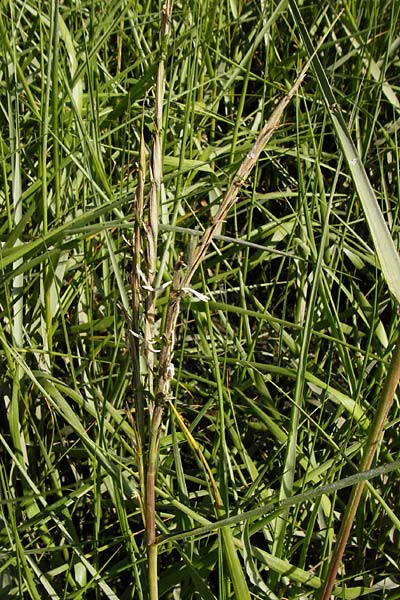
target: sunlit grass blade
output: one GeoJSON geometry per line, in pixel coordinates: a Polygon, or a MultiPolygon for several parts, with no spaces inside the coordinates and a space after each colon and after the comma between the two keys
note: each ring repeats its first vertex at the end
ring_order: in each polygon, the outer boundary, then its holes
{"type": "Polygon", "coordinates": [[[341,110],[325,72],[320,62],[297,5],[296,0],[289,0],[290,7],[308,53],[311,58],[320,91],[324,99],[327,111],[331,119],[353,181],[360,199],[371,234],[378,259],[389,289],[400,304],[400,260],[399,253],[395,246],[369,178],[362,163],[361,157],[355,146],[349,130],[343,118],[341,110]]]}

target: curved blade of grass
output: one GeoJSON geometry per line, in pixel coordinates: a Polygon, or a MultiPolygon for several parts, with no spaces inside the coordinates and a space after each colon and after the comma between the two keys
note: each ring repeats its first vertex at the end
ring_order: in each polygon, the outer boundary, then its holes
{"type": "MultiPolygon", "coordinates": [[[[363,61],[373,79],[382,86],[382,92],[390,103],[400,112],[400,102],[392,85],[387,81],[386,81],[379,64],[370,56],[366,48],[363,48],[363,45],[359,38],[359,33],[357,30],[357,24],[347,5],[346,10],[346,15],[351,25],[345,26],[345,29],[348,33],[349,39],[356,50],[358,51],[362,50],[364,54],[363,61]]],[[[394,14],[393,17],[396,21],[396,17],[394,14]]]]}
{"type": "Polygon", "coordinates": [[[222,527],[227,526],[231,526],[238,523],[263,518],[269,521],[274,518],[288,507],[297,505],[308,501],[315,500],[326,494],[331,494],[343,489],[350,487],[362,481],[369,481],[374,478],[394,471],[400,468],[400,459],[390,463],[386,463],[378,467],[346,477],[340,480],[292,496],[279,503],[279,498],[277,494],[266,504],[251,510],[242,512],[236,515],[221,519],[215,522],[210,522],[194,529],[170,535],[162,535],[157,538],[157,543],[162,544],[185,539],[196,536],[203,536],[216,531],[222,527]]]}
{"type": "MultiPolygon", "coordinates": [[[[288,498],[283,501],[277,506],[279,500],[277,495],[265,505],[236,515],[203,525],[195,529],[171,535],[163,535],[158,538],[157,544],[175,542],[192,537],[202,537],[223,528],[230,527],[239,522],[246,522],[263,517],[262,523],[256,525],[259,530],[265,523],[269,522],[289,507],[297,505],[310,500],[314,501],[325,494],[330,494],[359,483],[368,481],[376,477],[398,469],[400,465],[400,460],[344,478],[339,481],[319,487],[288,498]]],[[[253,556],[281,575],[286,575],[291,581],[296,582],[316,590],[321,589],[322,583],[320,578],[305,570],[297,567],[287,560],[280,559],[251,545],[253,556]]],[[[333,592],[342,598],[349,599],[356,598],[371,591],[368,587],[357,587],[346,589],[336,587],[333,592]]],[[[242,548],[242,543],[234,537],[234,542],[236,547],[242,548]]]]}
{"type": "Polygon", "coordinates": [[[400,302],[400,258],[378,203],[376,196],[345,122],[333,92],[319,58],[315,53],[315,49],[295,0],[288,0],[295,21],[300,31],[305,46],[310,56],[319,87],[323,97],[337,136],[340,143],[365,214],[382,271],[389,289],[399,304],[400,302]]]}
{"type": "MultiPolygon", "coordinates": [[[[299,356],[296,377],[296,381],[289,428],[284,470],[281,481],[280,498],[284,499],[292,495],[296,467],[298,460],[298,435],[304,392],[306,381],[307,362],[312,336],[312,330],[314,319],[314,312],[321,279],[324,253],[328,242],[329,226],[329,216],[331,208],[330,203],[325,219],[324,227],[310,294],[307,300],[308,308],[303,327],[301,349],[299,356]]],[[[281,557],[285,541],[287,525],[287,514],[283,514],[276,522],[275,527],[274,554],[281,557]]]]}
{"type": "MultiPolygon", "coordinates": [[[[86,557],[74,540],[63,523],[56,514],[52,514],[53,520],[60,532],[71,546],[79,559],[91,575],[98,583],[105,595],[105,597],[111,600],[118,600],[118,596],[113,591],[107,583],[102,580],[100,575],[86,557]]],[[[47,501],[31,478],[28,472],[22,465],[18,464],[18,468],[24,480],[29,486],[40,503],[44,508],[47,507],[47,501]]],[[[0,438],[3,445],[9,454],[15,458],[17,464],[18,462],[15,455],[1,434],[0,433],[0,438]]]]}
{"type": "MultiPolygon", "coordinates": [[[[368,469],[371,465],[390,409],[392,405],[394,397],[400,378],[400,338],[399,336],[394,350],[390,366],[380,400],[379,401],[374,420],[371,425],[367,441],[364,450],[360,468],[361,471],[368,469]]],[[[331,561],[329,570],[324,589],[321,596],[321,600],[329,600],[340,564],[342,560],[347,543],[358,508],[365,485],[365,481],[360,481],[353,489],[347,505],[334,554],[331,561]]]]}
{"type": "MultiPolygon", "coordinates": [[[[337,404],[342,406],[357,423],[365,430],[368,428],[370,422],[366,415],[364,410],[349,396],[323,381],[307,370],[304,375],[311,388],[317,392],[326,391],[330,399],[337,404]]],[[[227,358],[226,362],[230,364],[240,365],[256,369],[261,372],[280,374],[284,375],[292,379],[296,379],[297,375],[297,370],[278,366],[255,362],[250,362],[243,360],[238,360],[227,358]]]]}
{"type": "MultiPolygon", "coordinates": [[[[250,600],[250,594],[248,588],[237,553],[234,541],[232,530],[228,527],[222,527],[221,529],[224,546],[224,556],[226,560],[236,594],[236,597],[244,600],[250,600]]],[[[204,455],[195,439],[186,425],[180,414],[172,402],[168,400],[169,405],[177,420],[189,444],[203,466],[209,480],[217,512],[223,511],[222,506],[222,500],[215,480],[210,467],[204,455]]]]}
{"type": "MultiPolygon", "coordinates": [[[[313,64],[318,83],[348,165],[354,183],[361,201],[382,271],[390,291],[400,303],[400,259],[377,200],[373,189],[351,137],[322,66],[317,56],[303,20],[297,6],[295,0],[289,0],[293,15],[313,64]]],[[[370,427],[360,467],[361,471],[370,467],[390,409],[392,405],[395,393],[400,377],[400,337],[396,344],[383,390],[370,427]]],[[[338,570],[341,563],[354,520],[361,498],[364,487],[364,482],[360,482],[353,488],[346,510],[338,537],[337,544],[330,565],[324,588],[321,595],[321,600],[328,600],[331,595],[338,570]]]]}

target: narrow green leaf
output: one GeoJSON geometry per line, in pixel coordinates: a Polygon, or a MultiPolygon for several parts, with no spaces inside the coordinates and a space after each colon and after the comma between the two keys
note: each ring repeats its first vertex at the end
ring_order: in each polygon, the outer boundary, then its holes
{"type": "Polygon", "coordinates": [[[296,23],[300,31],[304,44],[311,59],[319,88],[323,96],[327,110],[330,116],[363,208],[381,268],[389,289],[400,304],[400,258],[371,184],[341,112],[340,108],[324,70],[321,64],[298,7],[296,0],[289,0],[289,4],[296,23]]]}

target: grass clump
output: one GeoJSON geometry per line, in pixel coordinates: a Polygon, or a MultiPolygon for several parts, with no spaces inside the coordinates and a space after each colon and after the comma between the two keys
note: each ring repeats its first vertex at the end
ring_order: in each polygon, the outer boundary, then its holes
{"type": "Polygon", "coordinates": [[[397,420],[399,263],[398,44],[396,3],[261,2],[127,3],[40,3],[4,2],[1,9],[1,240],[0,335],[3,375],[1,385],[0,584],[4,598],[219,598],[324,598],[398,598],[397,420]]]}

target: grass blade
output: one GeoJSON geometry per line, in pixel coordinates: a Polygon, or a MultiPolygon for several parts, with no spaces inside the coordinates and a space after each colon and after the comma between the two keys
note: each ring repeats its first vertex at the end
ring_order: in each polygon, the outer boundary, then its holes
{"type": "Polygon", "coordinates": [[[320,62],[296,2],[296,0],[289,0],[290,7],[296,24],[300,31],[303,41],[311,60],[320,90],[323,96],[327,110],[331,119],[349,169],[353,181],[364,210],[365,215],[371,234],[379,263],[390,291],[400,304],[400,258],[378,202],[374,191],[348,129],[344,120],[339,106],[324,70],[320,62]]]}

